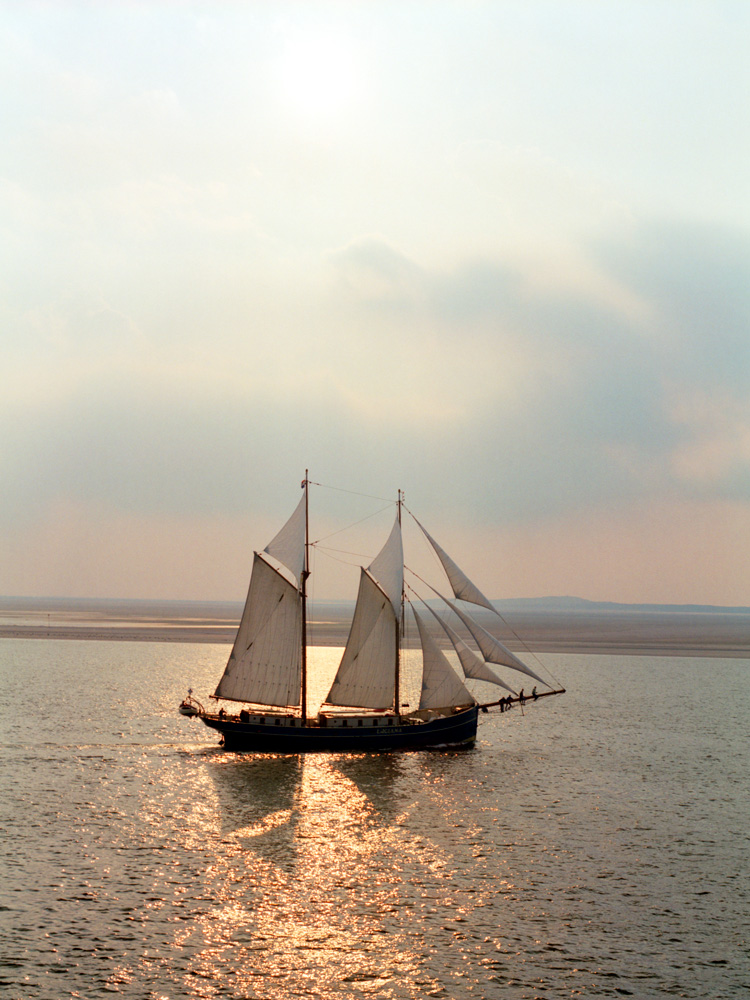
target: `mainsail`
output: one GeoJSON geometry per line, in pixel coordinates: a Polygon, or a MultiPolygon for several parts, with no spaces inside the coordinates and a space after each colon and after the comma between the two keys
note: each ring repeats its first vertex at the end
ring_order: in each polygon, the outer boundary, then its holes
{"type": "Polygon", "coordinates": [[[397,518],[386,544],[367,569],[362,568],[358,595],[348,641],[334,681],[325,702],[332,705],[384,709],[394,704],[395,680],[401,593],[403,586],[403,553],[400,526],[397,518]]]}

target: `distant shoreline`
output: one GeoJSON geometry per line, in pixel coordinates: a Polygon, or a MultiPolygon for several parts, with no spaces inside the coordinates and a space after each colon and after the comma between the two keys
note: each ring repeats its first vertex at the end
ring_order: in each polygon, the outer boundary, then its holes
{"type": "MultiPolygon", "coordinates": [[[[673,612],[527,612],[504,615],[505,625],[488,614],[481,621],[509,647],[516,651],[553,652],[574,654],[680,656],[750,658],[750,615],[673,612]]],[[[186,643],[209,643],[227,645],[233,642],[239,621],[221,615],[216,619],[158,615],[148,619],[141,613],[113,615],[61,612],[42,614],[28,610],[26,614],[0,609],[0,639],[186,643]]],[[[348,635],[350,619],[345,612],[333,615],[327,609],[325,619],[311,622],[310,643],[317,646],[344,646],[348,635]]]]}

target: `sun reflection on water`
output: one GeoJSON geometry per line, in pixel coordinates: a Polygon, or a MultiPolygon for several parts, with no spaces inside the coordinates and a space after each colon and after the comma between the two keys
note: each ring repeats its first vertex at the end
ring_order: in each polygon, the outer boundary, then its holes
{"type": "MultiPolygon", "coordinates": [[[[230,964],[239,980],[233,985],[252,991],[261,979],[269,980],[275,994],[284,995],[287,986],[324,995],[336,993],[342,984],[384,996],[400,996],[405,979],[427,983],[419,962],[423,948],[422,931],[402,929],[404,912],[445,908],[452,924],[466,920],[467,908],[446,893],[414,892],[413,865],[440,880],[449,860],[429,837],[411,835],[405,822],[416,803],[400,802],[397,784],[404,763],[397,757],[326,756],[237,758],[226,755],[208,767],[221,817],[220,828],[225,849],[205,878],[212,905],[200,922],[201,943],[192,956],[195,996],[212,996],[211,985],[230,964]]],[[[179,931],[175,945],[197,944],[194,932],[179,931]]]]}

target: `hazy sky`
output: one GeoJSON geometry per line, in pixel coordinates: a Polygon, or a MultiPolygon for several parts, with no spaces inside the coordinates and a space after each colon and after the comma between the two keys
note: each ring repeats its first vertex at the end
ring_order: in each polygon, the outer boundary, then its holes
{"type": "Polygon", "coordinates": [[[412,510],[492,598],[570,594],[604,600],[750,605],[750,3],[717,0],[422,2],[0,2],[1,57],[0,238],[0,594],[242,599],[254,548],[262,548],[294,507],[306,466],[314,480],[384,497],[403,487],[412,510]]]}

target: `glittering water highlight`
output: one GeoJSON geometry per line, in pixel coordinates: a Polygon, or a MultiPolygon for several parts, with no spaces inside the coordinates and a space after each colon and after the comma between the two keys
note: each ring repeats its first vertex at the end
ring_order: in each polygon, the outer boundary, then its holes
{"type": "Polygon", "coordinates": [[[739,998],[750,994],[747,925],[750,903],[747,723],[750,712],[747,660],[562,655],[552,658],[555,673],[565,678],[569,694],[505,714],[482,716],[478,747],[470,752],[269,757],[223,753],[209,729],[174,712],[188,682],[210,691],[225,662],[227,647],[179,644],[6,640],[0,642],[2,704],[0,991],[12,1000],[121,995],[130,998],[362,997],[529,998],[636,996],[739,998]]]}

